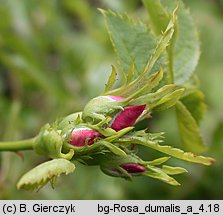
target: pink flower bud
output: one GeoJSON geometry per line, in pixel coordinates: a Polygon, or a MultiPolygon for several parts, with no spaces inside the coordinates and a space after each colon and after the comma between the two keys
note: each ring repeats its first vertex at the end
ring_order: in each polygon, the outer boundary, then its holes
{"type": "Polygon", "coordinates": [[[142,113],[144,110],[146,105],[143,105],[139,106],[129,106],[127,107],[116,116],[111,125],[111,128],[115,130],[116,131],[118,131],[124,128],[128,127],[133,126],[138,118],[142,113]]]}
{"type": "MultiPolygon", "coordinates": [[[[116,131],[118,131],[127,127],[133,126],[137,120],[140,115],[141,115],[144,110],[146,106],[147,105],[142,105],[138,106],[129,106],[124,108],[124,110],[123,110],[116,115],[110,127],[116,131]]],[[[107,96],[111,99],[117,101],[123,100],[126,99],[118,96],[117,96],[107,96]]]]}
{"type": "Polygon", "coordinates": [[[95,130],[93,130],[89,128],[77,128],[72,131],[69,143],[74,146],[78,146],[80,147],[85,145],[86,142],[86,140],[88,145],[92,145],[96,139],[100,137],[101,134],[95,130]]]}
{"type": "Polygon", "coordinates": [[[121,167],[129,173],[140,173],[146,171],[146,168],[143,166],[136,163],[125,163],[127,164],[122,164],[121,167]]]}

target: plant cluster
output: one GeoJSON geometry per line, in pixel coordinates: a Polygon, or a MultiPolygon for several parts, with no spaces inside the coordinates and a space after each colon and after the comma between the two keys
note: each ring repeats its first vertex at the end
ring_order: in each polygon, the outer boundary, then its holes
{"type": "Polygon", "coordinates": [[[135,176],[147,176],[158,179],[171,185],[180,185],[172,176],[186,172],[185,168],[166,165],[167,161],[173,157],[185,161],[207,165],[213,164],[215,159],[199,155],[207,150],[199,131],[199,125],[205,106],[202,93],[196,84],[193,73],[199,57],[199,42],[197,36],[196,29],[188,11],[180,0],[177,6],[175,0],[161,1],[143,0],[143,2],[148,11],[150,18],[150,25],[131,19],[127,14],[121,14],[110,11],[100,10],[105,18],[107,29],[118,58],[118,73],[114,66],[106,84],[104,92],[90,100],[85,106],[81,112],[74,113],[43,127],[35,138],[22,141],[0,143],[0,149],[14,151],[32,149],[38,154],[45,155],[53,160],[48,161],[37,166],[27,173],[19,181],[16,187],[33,190],[39,189],[49,181],[54,188],[56,179],[61,173],[69,174],[75,170],[74,160],[89,166],[98,165],[105,174],[130,180],[135,176]],[[162,144],[164,137],[164,132],[152,133],[146,129],[136,130],[135,125],[142,120],[150,118],[153,113],[165,110],[175,106],[182,141],[185,151],[171,146],[162,144]],[[139,157],[137,149],[138,144],[165,154],[165,156],[155,159],[143,159],[139,157]],[[116,87],[117,76],[120,80],[116,87]]]}

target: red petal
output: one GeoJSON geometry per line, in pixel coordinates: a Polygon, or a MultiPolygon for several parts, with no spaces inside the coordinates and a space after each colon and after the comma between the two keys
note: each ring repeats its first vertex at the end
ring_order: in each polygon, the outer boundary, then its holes
{"type": "Polygon", "coordinates": [[[147,105],[142,105],[140,106],[130,106],[126,107],[123,111],[120,112],[114,120],[111,126],[115,131],[118,131],[124,128],[128,127],[133,126],[138,118],[142,113],[144,110],[146,106],[147,105]]]}

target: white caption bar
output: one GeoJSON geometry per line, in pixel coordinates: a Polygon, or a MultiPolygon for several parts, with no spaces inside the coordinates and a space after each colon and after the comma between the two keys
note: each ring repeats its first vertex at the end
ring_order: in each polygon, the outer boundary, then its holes
{"type": "Polygon", "coordinates": [[[211,216],[223,216],[223,201],[219,200],[167,200],[169,201],[163,200],[91,200],[93,201],[88,200],[84,201],[78,200],[2,200],[0,203],[0,216],[7,215],[25,216],[28,215],[39,215],[43,216],[48,215],[59,216],[67,215],[88,216],[106,216],[104,215],[113,216],[139,216],[143,215],[148,216],[169,216],[186,215],[190,216],[194,215],[211,216]]]}

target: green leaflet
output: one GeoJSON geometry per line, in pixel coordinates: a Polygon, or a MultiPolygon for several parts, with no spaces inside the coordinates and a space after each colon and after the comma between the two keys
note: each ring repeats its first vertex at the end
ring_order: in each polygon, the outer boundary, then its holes
{"type": "MultiPolygon", "coordinates": [[[[171,49],[173,49],[172,54],[173,52],[173,62],[174,78],[174,82],[177,84],[182,84],[189,79],[194,72],[195,69],[198,63],[199,58],[200,54],[200,46],[199,42],[198,33],[195,25],[191,15],[188,9],[186,9],[182,1],[179,1],[178,21],[176,33],[175,38],[175,44],[172,44],[171,49]]],[[[163,5],[168,4],[169,0],[162,0],[163,5]]]]}
{"type": "Polygon", "coordinates": [[[163,165],[162,168],[162,172],[163,170],[166,174],[170,175],[174,175],[181,174],[189,171],[187,171],[187,170],[181,167],[174,167],[166,165],[163,165]]]}
{"type": "MultiPolygon", "coordinates": [[[[199,59],[200,53],[200,47],[197,30],[188,9],[186,9],[182,1],[164,0],[150,1],[152,0],[143,0],[151,19],[150,20],[155,33],[159,34],[159,30],[164,30],[167,21],[174,8],[178,5],[177,15],[177,19],[175,27],[175,31],[168,50],[169,66],[169,82],[182,85],[186,85],[187,81],[191,82],[190,79],[193,74],[199,59]],[[162,16],[158,16],[157,14],[162,14],[162,16]]],[[[187,94],[182,100],[186,107],[177,107],[177,118],[181,137],[185,149],[195,153],[201,153],[205,151],[205,147],[197,124],[199,124],[205,110],[205,105],[203,95],[201,91],[196,89],[191,94],[187,94]]]]}
{"type": "Polygon", "coordinates": [[[201,121],[206,110],[206,105],[204,99],[204,94],[198,89],[194,89],[192,90],[187,90],[186,94],[181,98],[182,103],[184,104],[193,117],[196,121],[196,122],[199,126],[200,121],[201,121]]]}
{"type": "Polygon", "coordinates": [[[176,6],[178,6],[177,15],[177,21],[175,27],[174,39],[170,42],[170,48],[168,53],[169,57],[169,63],[170,69],[169,73],[173,73],[170,76],[172,80],[170,82],[178,84],[183,84],[190,78],[194,71],[198,62],[200,54],[200,47],[197,30],[192,18],[190,14],[188,9],[186,9],[182,1],[164,0],[159,0],[155,1],[149,0],[142,0],[149,14],[150,18],[151,25],[155,33],[159,35],[160,31],[164,31],[169,19],[170,15],[176,6]]]}
{"type": "Polygon", "coordinates": [[[56,178],[62,174],[66,174],[66,175],[74,171],[75,169],[75,165],[67,160],[65,159],[53,159],[53,160],[45,162],[37,166],[22,176],[18,183],[17,184],[17,188],[19,189],[34,190],[38,190],[40,189],[50,181],[53,188],[55,185],[56,178]]]}
{"type": "Polygon", "coordinates": [[[128,128],[123,128],[122,130],[115,132],[115,134],[110,136],[110,137],[105,138],[104,140],[110,142],[112,142],[117,139],[123,136],[132,130],[134,127],[126,127],[128,128]]]}
{"type": "Polygon", "coordinates": [[[123,78],[126,79],[126,75],[129,69],[130,65],[134,64],[135,68],[136,76],[140,75],[143,71],[144,68],[148,61],[148,59],[153,53],[156,46],[156,40],[154,36],[149,32],[146,26],[142,23],[137,23],[132,20],[125,14],[120,14],[110,11],[101,10],[105,18],[107,28],[111,40],[115,50],[118,57],[118,62],[123,78]]]}
{"type": "Polygon", "coordinates": [[[187,109],[182,102],[178,101],[176,105],[176,112],[178,120],[179,129],[181,136],[182,141],[184,146],[187,151],[190,151],[196,153],[200,153],[205,151],[206,149],[206,147],[200,134],[199,128],[195,120],[191,114],[187,109]]]}
{"type": "MultiPolygon", "coordinates": [[[[158,61],[161,56],[165,51],[167,46],[168,46],[171,39],[174,31],[175,15],[175,11],[174,11],[172,16],[166,29],[158,41],[150,56],[147,56],[147,60],[143,68],[143,69],[136,79],[128,84],[121,87],[112,91],[107,92],[106,94],[109,95],[116,95],[126,97],[128,97],[133,94],[142,90],[142,92],[149,91],[148,88],[153,89],[150,85],[150,81],[151,83],[155,82],[157,84],[153,84],[153,87],[157,85],[163,76],[162,67],[161,68],[159,63],[159,72],[156,65],[158,61]],[[151,73],[153,68],[153,71],[158,71],[155,75],[151,73]],[[154,80],[150,78],[154,75],[154,80]]],[[[134,65],[136,69],[136,63],[135,62],[134,65]]],[[[130,65],[133,64],[133,63],[128,64],[130,65]]],[[[137,46],[137,44],[134,45],[137,46]]]]}
{"type": "Polygon", "coordinates": [[[170,15],[163,6],[159,0],[153,1],[155,0],[142,0],[150,16],[151,21],[150,22],[152,26],[153,29],[157,35],[161,34],[165,29],[167,25],[170,18],[170,15]]]}

